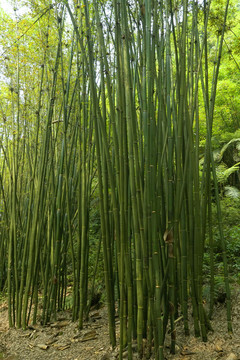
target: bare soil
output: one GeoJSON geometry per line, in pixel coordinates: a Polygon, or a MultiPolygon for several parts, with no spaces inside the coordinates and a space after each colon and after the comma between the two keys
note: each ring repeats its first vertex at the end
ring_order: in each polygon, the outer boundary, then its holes
{"type": "MultiPolygon", "coordinates": [[[[78,330],[78,324],[71,322],[71,313],[66,311],[59,314],[57,321],[45,326],[38,325],[29,327],[26,331],[13,329],[8,327],[8,322],[7,307],[5,303],[0,306],[0,359],[9,360],[58,360],[62,359],[67,360],[110,360],[117,359],[119,350],[118,345],[113,351],[109,342],[107,312],[106,307],[91,311],[89,321],[84,324],[83,330],[78,330]]],[[[169,351],[170,339],[168,334],[164,350],[166,359],[175,360],[235,360],[240,359],[240,290],[238,289],[234,295],[232,305],[233,334],[228,334],[227,330],[226,313],[226,308],[224,304],[217,304],[215,308],[213,319],[211,323],[215,332],[209,333],[208,342],[204,343],[200,339],[193,336],[193,324],[191,324],[191,335],[186,337],[183,332],[183,325],[180,320],[177,326],[177,336],[176,355],[171,355],[169,351]]],[[[119,338],[119,321],[117,321],[117,338],[119,338]]],[[[133,344],[133,351],[137,351],[136,344],[133,344]]],[[[134,359],[138,359],[137,352],[134,352],[134,359]]],[[[127,359],[127,350],[123,357],[127,359]]]]}

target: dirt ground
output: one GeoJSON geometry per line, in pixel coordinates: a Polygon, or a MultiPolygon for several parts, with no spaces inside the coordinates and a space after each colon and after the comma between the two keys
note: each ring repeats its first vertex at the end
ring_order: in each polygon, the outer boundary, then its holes
{"type": "MultiPolygon", "coordinates": [[[[84,324],[84,329],[80,331],[77,326],[79,324],[71,322],[71,312],[65,312],[60,314],[56,322],[44,327],[39,325],[31,327],[25,331],[8,328],[7,309],[6,303],[0,306],[0,359],[11,360],[58,360],[62,359],[67,360],[112,360],[118,358],[118,352],[119,348],[112,350],[109,343],[107,313],[106,307],[96,310],[91,311],[89,321],[84,324]]],[[[196,338],[192,335],[186,337],[183,333],[183,325],[179,322],[177,328],[176,355],[170,355],[169,350],[170,340],[167,338],[165,346],[165,358],[172,360],[235,360],[240,359],[240,290],[236,290],[234,295],[232,305],[233,329],[233,334],[227,334],[226,313],[226,307],[221,304],[216,305],[212,324],[214,332],[209,334],[207,343],[203,343],[200,339],[196,338]]],[[[119,323],[117,326],[117,337],[119,337],[119,323]]],[[[137,353],[134,353],[134,359],[138,359],[137,353]]],[[[127,352],[125,352],[123,357],[127,359],[127,352]]],[[[136,345],[133,345],[133,351],[136,351],[136,345]]],[[[191,323],[191,334],[193,334],[193,329],[191,323]]]]}

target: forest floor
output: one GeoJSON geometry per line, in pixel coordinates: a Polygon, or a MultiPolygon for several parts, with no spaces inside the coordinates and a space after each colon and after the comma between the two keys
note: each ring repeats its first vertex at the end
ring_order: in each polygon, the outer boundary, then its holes
{"type": "MultiPolygon", "coordinates": [[[[9,360],[58,360],[62,359],[67,360],[110,360],[117,359],[119,350],[118,345],[113,351],[109,343],[107,313],[106,307],[91,311],[89,321],[84,323],[84,329],[79,331],[77,323],[71,322],[71,313],[67,311],[59,314],[57,321],[45,326],[38,325],[30,327],[26,330],[9,329],[8,324],[7,306],[5,302],[0,305],[0,359],[9,360]]],[[[169,352],[170,338],[168,334],[165,344],[165,359],[176,360],[235,360],[240,359],[240,288],[233,293],[232,308],[233,334],[228,334],[227,330],[226,313],[226,306],[223,304],[217,304],[215,308],[212,322],[211,322],[214,332],[209,333],[208,342],[204,343],[200,339],[193,336],[193,325],[190,320],[191,335],[186,337],[183,332],[183,324],[179,320],[177,327],[176,354],[172,356],[169,352]]],[[[133,343],[133,351],[135,351],[133,359],[138,359],[136,351],[137,346],[133,343]]],[[[117,338],[119,338],[119,322],[117,319],[117,338]]],[[[124,358],[127,359],[127,350],[124,354],[124,358]]],[[[151,359],[155,359],[152,355],[151,359]]]]}

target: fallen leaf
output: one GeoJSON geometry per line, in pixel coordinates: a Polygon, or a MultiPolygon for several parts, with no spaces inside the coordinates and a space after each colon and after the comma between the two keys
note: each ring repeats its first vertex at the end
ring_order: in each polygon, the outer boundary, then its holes
{"type": "Polygon", "coordinates": [[[102,318],[100,314],[98,313],[100,312],[96,312],[92,314],[91,313],[91,318],[94,319],[101,319],[102,318]]]}
{"type": "Polygon", "coordinates": [[[64,345],[66,346],[62,346],[58,347],[58,350],[62,351],[66,349],[70,348],[70,345],[64,345]]]}
{"type": "Polygon", "coordinates": [[[69,325],[69,321],[68,320],[65,320],[63,321],[58,322],[51,324],[52,329],[53,328],[61,328],[66,326],[69,325]]]}
{"type": "Polygon", "coordinates": [[[66,347],[70,347],[71,342],[70,344],[69,342],[67,343],[55,343],[51,346],[58,348],[56,349],[61,349],[66,347]]]}
{"type": "Polygon", "coordinates": [[[48,349],[48,345],[44,344],[37,344],[37,348],[38,347],[43,350],[47,350],[48,349]]]}
{"type": "Polygon", "coordinates": [[[215,351],[218,352],[223,352],[223,349],[218,345],[215,346],[215,351]]]}
{"type": "Polygon", "coordinates": [[[57,341],[57,339],[53,338],[52,338],[46,341],[47,346],[48,345],[51,345],[57,341]]]}
{"type": "Polygon", "coordinates": [[[84,334],[81,340],[82,342],[92,340],[96,338],[96,334],[97,335],[95,330],[91,330],[93,331],[90,331],[84,334]]]}
{"type": "Polygon", "coordinates": [[[25,338],[30,337],[32,333],[27,333],[19,335],[20,338],[25,338]]]}
{"type": "Polygon", "coordinates": [[[32,339],[36,333],[36,330],[35,330],[30,334],[29,338],[32,339]]]}
{"type": "Polygon", "coordinates": [[[186,349],[182,351],[181,354],[183,356],[187,356],[195,354],[196,353],[187,349],[186,349]]]}
{"type": "Polygon", "coordinates": [[[91,326],[95,329],[103,328],[102,327],[102,325],[95,325],[95,324],[91,326]]]}
{"type": "Polygon", "coordinates": [[[233,353],[230,353],[226,359],[227,360],[237,360],[237,356],[233,353]]]}

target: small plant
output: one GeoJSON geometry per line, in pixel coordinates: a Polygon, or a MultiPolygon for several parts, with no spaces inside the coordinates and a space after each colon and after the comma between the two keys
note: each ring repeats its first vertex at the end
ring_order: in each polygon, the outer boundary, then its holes
{"type": "MultiPolygon", "coordinates": [[[[239,278],[240,270],[240,216],[239,210],[240,200],[237,198],[231,198],[225,197],[221,199],[222,216],[222,222],[225,241],[227,258],[230,277],[230,281],[236,282],[240,282],[239,278]]],[[[223,291],[224,287],[223,266],[223,253],[217,224],[215,223],[212,228],[214,243],[214,256],[215,290],[214,298],[218,301],[224,298],[223,291]]],[[[209,295],[210,267],[210,251],[208,239],[206,239],[206,251],[204,255],[204,261],[203,270],[204,278],[206,279],[204,293],[204,295],[207,299],[209,295]]],[[[213,219],[217,217],[215,205],[213,203],[213,219]]]]}

